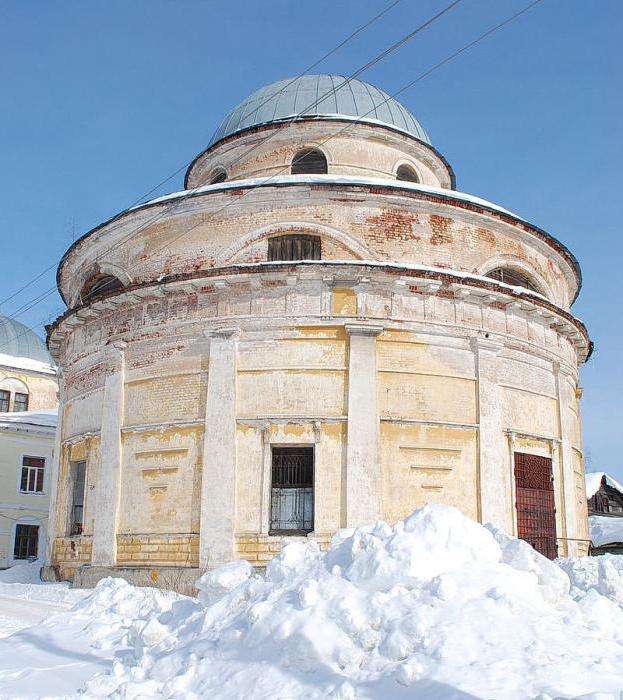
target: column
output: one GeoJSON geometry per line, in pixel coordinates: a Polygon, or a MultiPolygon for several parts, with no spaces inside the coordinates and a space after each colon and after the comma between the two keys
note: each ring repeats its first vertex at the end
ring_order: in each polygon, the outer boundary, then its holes
{"type": "Polygon", "coordinates": [[[116,562],[116,541],[122,473],[122,453],[121,430],[123,424],[124,404],[125,361],[124,353],[127,343],[119,341],[107,346],[106,367],[106,375],[102,405],[100,463],[96,489],[96,506],[91,564],[95,566],[112,567],[116,562]]]}
{"type": "Polygon", "coordinates": [[[55,538],[59,535],[58,530],[58,509],[60,482],[59,484],[61,452],[62,452],[62,421],[64,405],[64,377],[62,369],[58,368],[57,377],[59,387],[58,394],[58,401],[59,399],[57,422],[51,467],[48,479],[48,488],[50,493],[49,512],[46,534],[46,542],[45,565],[50,567],[53,563],[52,561],[54,542],[55,538]]]}
{"type": "Polygon", "coordinates": [[[381,507],[379,441],[380,422],[379,417],[377,388],[376,349],[376,338],[382,331],[383,327],[358,324],[346,324],[345,328],[350,337],[349,349],[348,404],[348,424],[346,474],[346,527],[353,527],[372,522],[381,517],[381,507]]]}
{"type": "Polygon", "coordinates": [[[207,392],[204,432],[200,530],[200,567],[204,569],[216,567],[233,560],[235,512],[236,430],[236,357],[238,328],[224,328],[206,333],[210,340],[207,392]]]}
{"type": "Polygon", "coordinates": [[[512,510],[513,506],[511,494],[510,472],[507,466],[507,453],[503,431],[502,408],[502,400],[498,374],[498,357],[503,345],[478,337],[472,339],[472,347],[474,354],[476,378],[477,417],[479,425],[478,438],[478,471],[479,477],[480,519],[482,523],[490,522],[510,532],[512,525],[512,510]]]}
{"type": "Polygon", "coordinates": [[[562,486],[560,494],[564,509],[565,536],[567,540],[567,556],[574,556],[580,553],[579,547],[582,543],[573,540],[582,539],[586,535],[579,526],[578,517],[576,483],[576,479],[572,441],[574,432],[572,423],[574,419],[569,406],[569,395],[575,388],[575,383],[572,371],[563,367],[558,363],[554,363],[553,369],[555,375],[558,404],[559,429],[560,445],[559,456],[562,480],[562,486]]]}

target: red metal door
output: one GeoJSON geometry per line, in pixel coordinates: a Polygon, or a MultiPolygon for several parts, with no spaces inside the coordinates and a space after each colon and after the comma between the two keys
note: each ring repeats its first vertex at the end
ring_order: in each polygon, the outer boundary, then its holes
{"type": "Polygon", "coordinates": [[[553,486],[552,463],[550,458],[522,453],[515,453],[514,457],[516,488],[516,499],[518,536],[529,543],[533,548],[552,560],[557,556],[557,550],[554,491],[553,486]]]}

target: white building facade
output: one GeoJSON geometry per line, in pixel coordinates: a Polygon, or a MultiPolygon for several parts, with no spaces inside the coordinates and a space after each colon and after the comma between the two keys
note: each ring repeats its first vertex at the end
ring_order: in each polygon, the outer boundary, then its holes
{"type": "Polygon", "coordinates": [[[21,562],[44,558],[47,536],[50,492],[52,487],[51,473],[57,414],[57,397],[56,370],[42,340],[26,326],[0,315],[0,499],[0,568],[6,568],[21,562]]]}

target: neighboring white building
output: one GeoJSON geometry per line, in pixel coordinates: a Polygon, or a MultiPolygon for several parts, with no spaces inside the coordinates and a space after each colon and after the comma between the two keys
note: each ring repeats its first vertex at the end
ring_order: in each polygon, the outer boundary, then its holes
{"type": "Polygon", "coordinates": [[[0,568],[8,567],[20,561],[44,556],[49,507],[50,477],[57,415],[56,371],[41,339],[27,327],[0,314],[0,499],[0,568]]]}

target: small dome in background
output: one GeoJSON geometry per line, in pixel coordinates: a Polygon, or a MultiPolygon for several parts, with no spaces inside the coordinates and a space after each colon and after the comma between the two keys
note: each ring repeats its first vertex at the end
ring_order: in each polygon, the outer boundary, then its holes
{"type": "Polygon", "coordinates": [[[303,116],[337,116],[357,118],[364,122],[380,122],[408,133],[430,145],[430,139],[413,114],[385,92],[365,82],[336,75],[310,75],[278,81],[262,88],[247,98],[231,111],[221,124],[210,141],[210,146],[225,137],[256,125],[282,121],[299,113],[303,116]]]}
{"type": "MultiPolygon", "coordinates": [[[[9,358],[19,358],[45,364],[53,367],[54,363],[42,339],[33,331],[25,325],[0,313],[0,364],[12,366],[9,358]]],[[[15,366],[22,367],[24,363],[15,362],[15,366]]]]}

